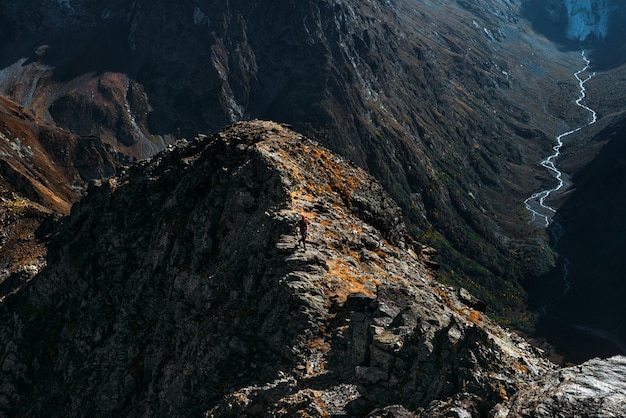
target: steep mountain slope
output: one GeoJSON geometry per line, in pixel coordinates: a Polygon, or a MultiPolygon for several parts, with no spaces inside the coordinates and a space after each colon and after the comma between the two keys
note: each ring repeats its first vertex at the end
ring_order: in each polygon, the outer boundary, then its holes
{"type": "Polygon", "coordinates": [[[130,160],[122,155],[108,152],[97,137],[82,137],[46,123],[30,110],[10,100],[0,96],[0,285],[3,294],[19,287],[24,280],[29,280],[44,264],[45,248],[36,232],[48,216],[68,214],[73,203],[79,199],[89,180],[115,174],[117,166],[130,160]]]}
{"type": "Polygon", "coordinates": [[[72,136],[57,129],[46,128],[30,111],[10,100],[0,97],[0,121],[2,128],[0,135],[0,162],[2,169],[2,188],[4,193],[16,192],[33,201],[61,213],[68,213],[72,203],[77,197],[77,192],[71,188],[82,185],[78,172],[71,163],[72,151],[68,145],[72,136]],[[65,148],[63,155],[58,149],[65,148]],[[52,149],[46,149],[47,144],[52,149]],[[73,181],[79,184],[73,185],[73,181]]]}
{"type": "MultiPolygon", "coordinates": [[[[34,233],[51,213],[68,214],[72,203],[78,199],[78,189],[83,183],[76,170],[69,161],[76,155],[73,149],[64,148],[72,136],[65,132],[41,125],[30,111],[9,100],[0,97],[0,286],[3,294],[21,285],[22,281],[30,279],[44,264],[45,247],[34,233]]],[[[94,161],[90,161],[89,165],[93,165],[94,161]]]]}
{"type": "Polygon", "coordinates": [[[485,299],[491,309],[510,314],[524,307],[524,294],[518,280],[545,270],[550,261],[543,232],[530,225],[522,201],[550,178],[536,164],[552,144],[554,133],[581,117],[569,98],[576,98],[576,86],[570,74],[581,64],[579,54],[567,53],[534,34],[521,15],[521,1],[484,0],[478,3],[446,0],[249,2],[187,1],[172,3],[157,1],[62,2],[26,0],[20,3],[2,0],[1,92],[33,110],[42,119],[81,135],[96,136],[112,150],[137,157],[149,156],[177,136],[216,131],[235,120],[258,117],[286,122],[372,172],[400,204],[413,235],[439,248],[443,279],[468,287],[485,299]]]}
{"type": "MultiPolygon", "coordinates": [[[[87,196],[75,205],[51,238],[47,268],[1,305],[0,360],[0,411],[8,415],[33,416],[181,416],[352,415],[388,416],[394,414],[429,416],[485,416],[490,411],[501,417],[523,400],[509,406],[507,399],[543,375],[555,370],[555,366],[539,357],[529,344],[495,324],[479,310],[484,307],[465,291],[456,291],[436,283],[426,265],[427,252],[409,239],[397,206],[370,175],[315,143],[279,124],[256,121],[238,124],[213,137],[178,142],[152,160],[136,164],[124,174],[92,186],[87,196]],[[307,250],[298,246],[293,223],[304,212],[312,222],[307,250]]],[[[580,381],[593,382],[586,373],[576,369],[566,372],[580,381]]],[[[613,362],[594,366],[616,369],[613,362]]],[[[573,396],[584,401],[591,391],[573,396]]]]}

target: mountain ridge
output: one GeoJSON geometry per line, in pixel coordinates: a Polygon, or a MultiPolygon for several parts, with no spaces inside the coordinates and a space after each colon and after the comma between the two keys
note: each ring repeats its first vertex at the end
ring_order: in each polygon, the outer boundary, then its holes
{"type": "Polygon", "coordinates": [[[0,73],[0,92],[25,105],[30,104],[41,119],[82,136],[98,138],[109,151],[143,159],[180,136],[194,137],[198,132],[216,132],[235,120],[255,118],[283,121],[373,173],[400,204],[413,236],[438,248],[443,279],[478,293],[503,320],[520,319],[518,327],[533,321],[523,312],[526,298],[522,283],[526,274],[540,274],[551,261],[544,232],[527,225],[522,200],[551,178],[534,165],[551,146],[552,133],[564,122],[553,115],[576,118],[561,97],[576,94],[575,83],[565,81],[580,57],[558,48],[532,33],[529,23],[520,18],[520,2],[484,1],[479,7],[469,2],[429,1],[360,2],[347,1],[225,5],[210,1],[176,4],[118,1],[102,6],[83,1],[73,2],[73,10],[30,1],[33,13],[23,12],[12,4],[6,4],[7,38],[16,41],[1,48],[0,53],[7,65],[0,73]],[[84,32],[78,43],[72,28],[84,32]],[[102,39],[110,40],[110,47],[103,51],[102,39]]]}
{"type": "MultiPolygon", "coordinates": [[[[229,416],[279,414],[374,416],[439,416],[452,413],[479,417],[492,410],[499,418],[526,404],[523,393],[534,381],[559,371],[526,341],[491,321],[473,295],[437,284],[427,263],[430,251],[409,239],[398,207],[380,185],[360,168],[283,125],[262,121],[235,124],[216,136],[178,142],[150,160],[137,163],[117,177],[93,183],[84,197],[53,231],[46,268],[1,304],[0,356],[4,373],[0,378],[0,409],[4,414],[83,416],[118,414],[129,416],[229,416]],[[299,247],[293,225],[301,213],[311,217],[308,249],[299,247]]],[[[572,412],[586,411],[587,394],[581,393],[572,412]]],[[[619,373],[620,359],[597,365],[619,373]]],[[[582,369],[570,370],[582,383],[590,380],[582,369]]],[[[540,399],[557,399],[548,392],[540,399]]]]}
{"type": "MultiPolygon", "coordinates": [[[[439,265],[439,281],[467,289],[484,301],[487,311],[504,324],[531,333],[537,313],[527,311],[527,288],[532,280],[553,268],[557,255],[548,245],[548,233],[531,225],[522,203],[531,193],[548,187],[554,179],[536,163],[549,154],[555,135],[579,124],[587,116],[571,103],[579,89],[572,75],[582,64],[579,51],[572,51],[537,34],[523,12],[524,0],[474,2],[442,0],[255,2],[184,1],[176,3],[117,0],[103,3],[75,0],[70,3],[1,0],[0,91],[11,103],[9,111],[0,115],[10,129],[6,133],[2,193],[2,287],[17,290],[42,267],[45,248],[34,231],[51,211],[62,215],[84,193],[89,180],[109,178],[134,160],[149,157],[179,138],[214,133],[235,120],[258,118],[283,121],[371,172],[400,205],[411,239],[436,247],[431,266],[439,265]],[[37,175],[21,175],[30,162],[16,141],[24,131],[13,124],[13,111],[29,121],[28,145],[44,156],[37,175]],[[37,189],[51,179],[46,199],[37,189]],[[66,178],[53,171],[61,166],[66,178]]],[[[622,91],[613,82],[625,69],[613,68],[589,82],[598,93],[588,97],[601,118],[594,133],[622,111],[622,91]]],[[[606,141],[589,135],[567,148],[569,175],[591,160],[606,141]]]]}

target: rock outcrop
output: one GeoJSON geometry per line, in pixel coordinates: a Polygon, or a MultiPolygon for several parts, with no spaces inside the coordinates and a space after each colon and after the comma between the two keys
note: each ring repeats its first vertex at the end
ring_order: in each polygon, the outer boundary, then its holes
{"type": "Polygon", "coordinates": [[[605,360],[593,359],[581,365],[550,373],[540,379],[514,396],[509,407],[500,409],[494,417],[504,417],[509,416],[546,418],[558,416],[569,417],[623,417],[626,411],[626,357],[617,356],[605,360]]]}

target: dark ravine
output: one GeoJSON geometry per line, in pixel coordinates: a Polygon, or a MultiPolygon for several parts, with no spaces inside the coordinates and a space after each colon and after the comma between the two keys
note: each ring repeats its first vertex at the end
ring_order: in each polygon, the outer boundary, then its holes
{"type": "MultiPolygon", "coordinates": [[[[626,246],[623,216],[626,169],[624,158],[626,151],[624,140],[626,133],[626,123],[623,115],[615,118],[595,136],[596,141],[608,142],[598,154],[596,158],[573,178],[576,188],[565,201],[559,211],[560,222],[565,232],[557,245],[558,252],[569,260],[568,271],[569,291],[552,304],[550,309],[555,318],[546,318],[538,325],[554,336],[553,343],[572,361],[580,361],[595,355],[607,356],[626,352],[626,328],[623,319],[626,314],[622,301],[626,295],[626,286],[622,278],[625,266],[623,253],[626,246]]],[[[540,286],[539,292],[549,295],[559,292],[559,271],[555,271],[551,278],[546,281],[550,286],[540,286]]]]}
{"type": "Polygon", "coordinates": [[[218,135],[178,142],[152,159],[133,165],[124,174],[91,185],[87,194],[52,231],[46,268],[0,304],[0,414],[7,416],[269,416],[439,416],[548,417],[547,402],[566,414],[587,416],[596,412],[626,414],[622,378],[626,362],[622,357],[561,371],[521,338],[495,324],[481,311],[485,307],[466,291],[445,287],[434,281],[430,250],[409,239],[398,206],[375,180],[359,168],[285,126],[269,122],[255,121],[234,125],[218,135]],[[297,245],[293,223],[304,212],[312,221],[307,251],[297,245]],[[594,385],[599,372],[612,377],[594,385]],[[573,391],[566,385],[570,382],[586,390],[573,391]],[[563,383],[555,389],[550,378],[563,383]]]}

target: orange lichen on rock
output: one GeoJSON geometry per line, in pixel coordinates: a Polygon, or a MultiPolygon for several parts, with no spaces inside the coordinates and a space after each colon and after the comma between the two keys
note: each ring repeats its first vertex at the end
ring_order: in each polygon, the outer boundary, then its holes
{"type": "Polygon", "coordinates": [[[474,309],[469,309],[469,313],[466,315],[466,319],[472,323],[475,324],[479,325],[483,323],[484,319],[484,317],[482,313],[474,309]]]}
{"type": "Polygon", "coordinates": [[[328,260],[329,271],[327,275],[329,279],[327,283],[328,288],[327,291],[329,297],[337,299],[340,302],[344,302],[350,294],[357,293],[362,293],[374,297],[376,296],[375,288],[381,282],[373,277],[369,278],[356,268],[343,259],[328,260]]]}
{"type": "Polygon", "coordinates": [[[327,353],[330,349],[330,345],[327,341],[322,338],[316,338],[310,342],[310,344],[309,348],[314,350],[318,350],[323,353],[327,353]]]}
{"type": "Polygon", "coordinates": [[[518,371],[524,374],[529,374],[529,370],[527,365],[523,363],[519,360],[515,360],[513,363],[513,368],[518,371]]]}

